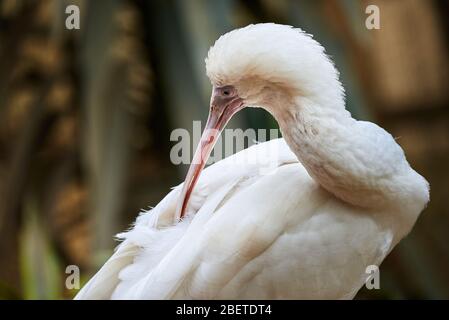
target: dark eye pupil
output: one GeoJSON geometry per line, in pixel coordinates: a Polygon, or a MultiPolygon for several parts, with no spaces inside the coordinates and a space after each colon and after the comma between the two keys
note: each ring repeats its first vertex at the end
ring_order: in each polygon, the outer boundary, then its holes
{"type": "Polygon", "coordinates": [[[231,93],[227,90],[226,90],[222,93],[227,96],[228,95],[231,93]]]}

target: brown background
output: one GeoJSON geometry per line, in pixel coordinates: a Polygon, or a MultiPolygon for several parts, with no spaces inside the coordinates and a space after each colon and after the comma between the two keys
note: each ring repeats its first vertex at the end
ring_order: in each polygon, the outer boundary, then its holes
{"type": "MultiPolygon", "coordinates": [[[[186,169],[170,163],[170,132],[175,128],[192,129],[192,120],[206,120],[210,86],[204,72],[203,61],[208,48],[219,35],[234,28],[251,23],[270,21],[295,25],[316,36],[336,62],[348,93],[348,107],[356,118],[376,121],[392,133],[404,149],[411,164],[431,182],[431,201],[410,236],[396,248],[381,267],[381,290],[362,290],[357,298],[449,298],[449,93],[448,80],[449,4],[442,0],[315,1],[271,0],[184,1],[102,0],[90,1],[38,0],[2,0],[0,4],[0,298],[71,298],[76,291],[65,289],[65,267],[70,264],[79,265],[84,282],[111,253],[115,244],[113,235],[129,226],[141,208],[157,204],[170,188],[182,181],[186,169]],[[64,28],[66,4],[79,4],[81,11],[81,29],[69,31],[64,28]],[[366,4],[378,4],[381,16],[381,30],[366,30],[366,4]]],[[[244,128],[275,128],[274,120],[263,111],[249,110],[238,115],[230,126],[244,128]]]]}

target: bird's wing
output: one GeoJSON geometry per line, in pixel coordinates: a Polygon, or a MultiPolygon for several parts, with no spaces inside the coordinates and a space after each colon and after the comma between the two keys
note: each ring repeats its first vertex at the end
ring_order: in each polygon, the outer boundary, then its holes
{"type": "Polygon", "coordinates": [[[127,270],[137,276],[116,297],[141,299],[184,298],[206,299],[214,298],[351,298],[360,288],[367,276],[365,272],[367,266],[380,263],[391,248],[392,233],[375,219],[376,214],[353,208],[338,200],[318,186],[299,163],[283,164],[270,174],[255,177],[252,182],[245,185],[238,184],[238,192],[232,192],[232,185],[223,186],[223,192],[216,192],[207,199],[172,247],[153,268],[145,270],[145,257],[151,257],[151,249],[142,251],[139,259],[127,270]]]}
{"type": "Polygon", "coordinates": [[[118,235],[123,241],[114,254],[77,295],[75,299],[101,299],[110,298],[120,283],[121,290],[117,290],[119,295],[140,278],[141,274],[153,269],[182,237],[192,220],[197,220],[196,213],[202,208],[204,213],[208,207],[213,212],[213,206],[218,204],[242,187],[255,177],[266,174],[283,164],[297,162],[296,158],[283,139],[277,139],[255,145],[206,168],[200,177],[199,181],[193,192],[187,208],[186,217],[182,222],[173,224],[177,203],[177,199],[182,188],[182,184],[176,187],[155,207],[149,211],[143,213],[138,217],[134,226],[130,231],[118,235]],[[146,255],[141,254],[143,247],[146,251],[146,255]],[[210,195],[214,195],[215,200],[211,201],[210,195]]]}
{"type": "Polygon", "coordinates": [[[75,297],[76,300],[105,299],[109,299],[113,291],[119,282],[118,275],[119,271],[126,266],[132,263],[134,257],[138,252],[139,248],[131,243],[123,243],[117,247],[116,251],[113,255],[103,266],[94,277],[90,279],[86,285],[81,289],[75,297]]]}
{"type": "MultiPolygon", "coordinates": [[[[251,183],[252,179],[269,174],[270,174],[280,166],[291,163],[298,163],[297,157],[290,149],[283,138],[279,138],[265,142],[256,144],[207,167],[200,175],[199,180],[193,191],[186,210],[186,216],[192,216],[202,207],[209,196],[216,193],[225,185],[230,183],[239,186],[244,186],[246,182],[251,183]]],[[[177,199],[184,184],[180,184],[173,189],[158,205],[149,211],[142,213],[136,221],[135,225],[149,227],[165,228],[173,225],[174,221],[177,204],[177,199]]],[[[237,190],[233,188],[233,193],[237,190]]]]}
{"type": "MultiPolygon", "coordinates": [[[[324,202],[317,203],[321,198],[313,196],[306,199],[317,204],[315,208],[304,206],[296,210],[307,214],[297,218],[296,222],[290,221],[290,225],[285,228],[270,245],[264,247],[263,252],[248,259],[225,286],[216,294],[215,298],[226,299],[237,297],[244,299],[352,299],[367,280],[370,265],[378,267],[394,245],[393,238],[395,231],[379,222],[373,213],[354,208],[330,196],[324,202]]],[[[191,285],[207,286],[207,283],[191,282],[191,285]]],[[[202,279],[208,279],[210,275],[202,274],[202,279]]]]}
{"type": "MultiPolygon", "coordinates": [[[[176,201],[179,190],[174,189],[154,208],[145,214],[141,214],[137,219],[134,227],[127,233],[117,235],[124,240],[116,249],[116,251],[102,267],[76,295],[75,299],[109,299],[116,288],[120,281],[119,276],[120,272],[129,265],[133,264],[134,260],[139,253],[142,247],[147,243],[158,239],[163,232],[158,232],[157,225],[164,222],[174,216],[176,207],[176,201]]],[[[158,241],[158,245],[162,250],[166,249],[160,244],[164,244],[158,241]]]]}

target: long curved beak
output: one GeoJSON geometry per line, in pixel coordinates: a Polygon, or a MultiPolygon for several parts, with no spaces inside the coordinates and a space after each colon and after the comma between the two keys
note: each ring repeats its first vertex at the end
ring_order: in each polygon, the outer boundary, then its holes
{"type": "Polygon", "coordinates": [[[180,197],[178,201],[178,205],[176,215],[177,220],[182,219],[184,216],[189,199],[201,173],[221,132],[233,115],[243,108],[243,100],[236,96],[228,99],[219,95],[220,91],[214,88],[212,93],[209,116],[207,122],[186,177],[180,197]]]}

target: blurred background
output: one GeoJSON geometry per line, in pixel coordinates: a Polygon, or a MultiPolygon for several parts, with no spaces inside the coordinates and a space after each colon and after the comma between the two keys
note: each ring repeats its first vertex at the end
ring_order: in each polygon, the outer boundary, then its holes
{"type": "MultiPolygon", "coordinates": [[[[156,0],[152,1],[136,0],[0,0],[0,299],[65,299],[73,297],[77,290],[65,289],[66,265],[80,266],[82,282],[87,280],[109,256],[117,242],[113,239],[116,233],[127,228],[141,210],[157,204],[172,186],[182,182],[186,168],[170,163],[170,149],[176,142],[170,140],[170,132],[177,127],[192,131],[192,120],[206,121],[211,87],[205,75],[204,60],[208,49],[219,35],[235,28],[258,22],[277,22],[301,27],[323,44],[341,72],[341,78],[347,90],[348,108],[356,118],[375,121],[396,136],[413,167],[429,180],[431,187],[431,202],[419,219],[413,231],[387,258],[380,270],[381,290],[362,289],[357,299],[449,298],[449,18],[449,2],[444,0],[375,0],[367,1],[341,0],[156,0]],[[71,4],[79,5],[82,21],[79,30],[67,30],[65,7],[71,4]],[[381,30],[367,30],[365,7],[374,3],[380,7],[381,30]]],[[[230,127],[276,129],[275,121],[264,110],[245,110],[235,117],[230,127]]]]}

